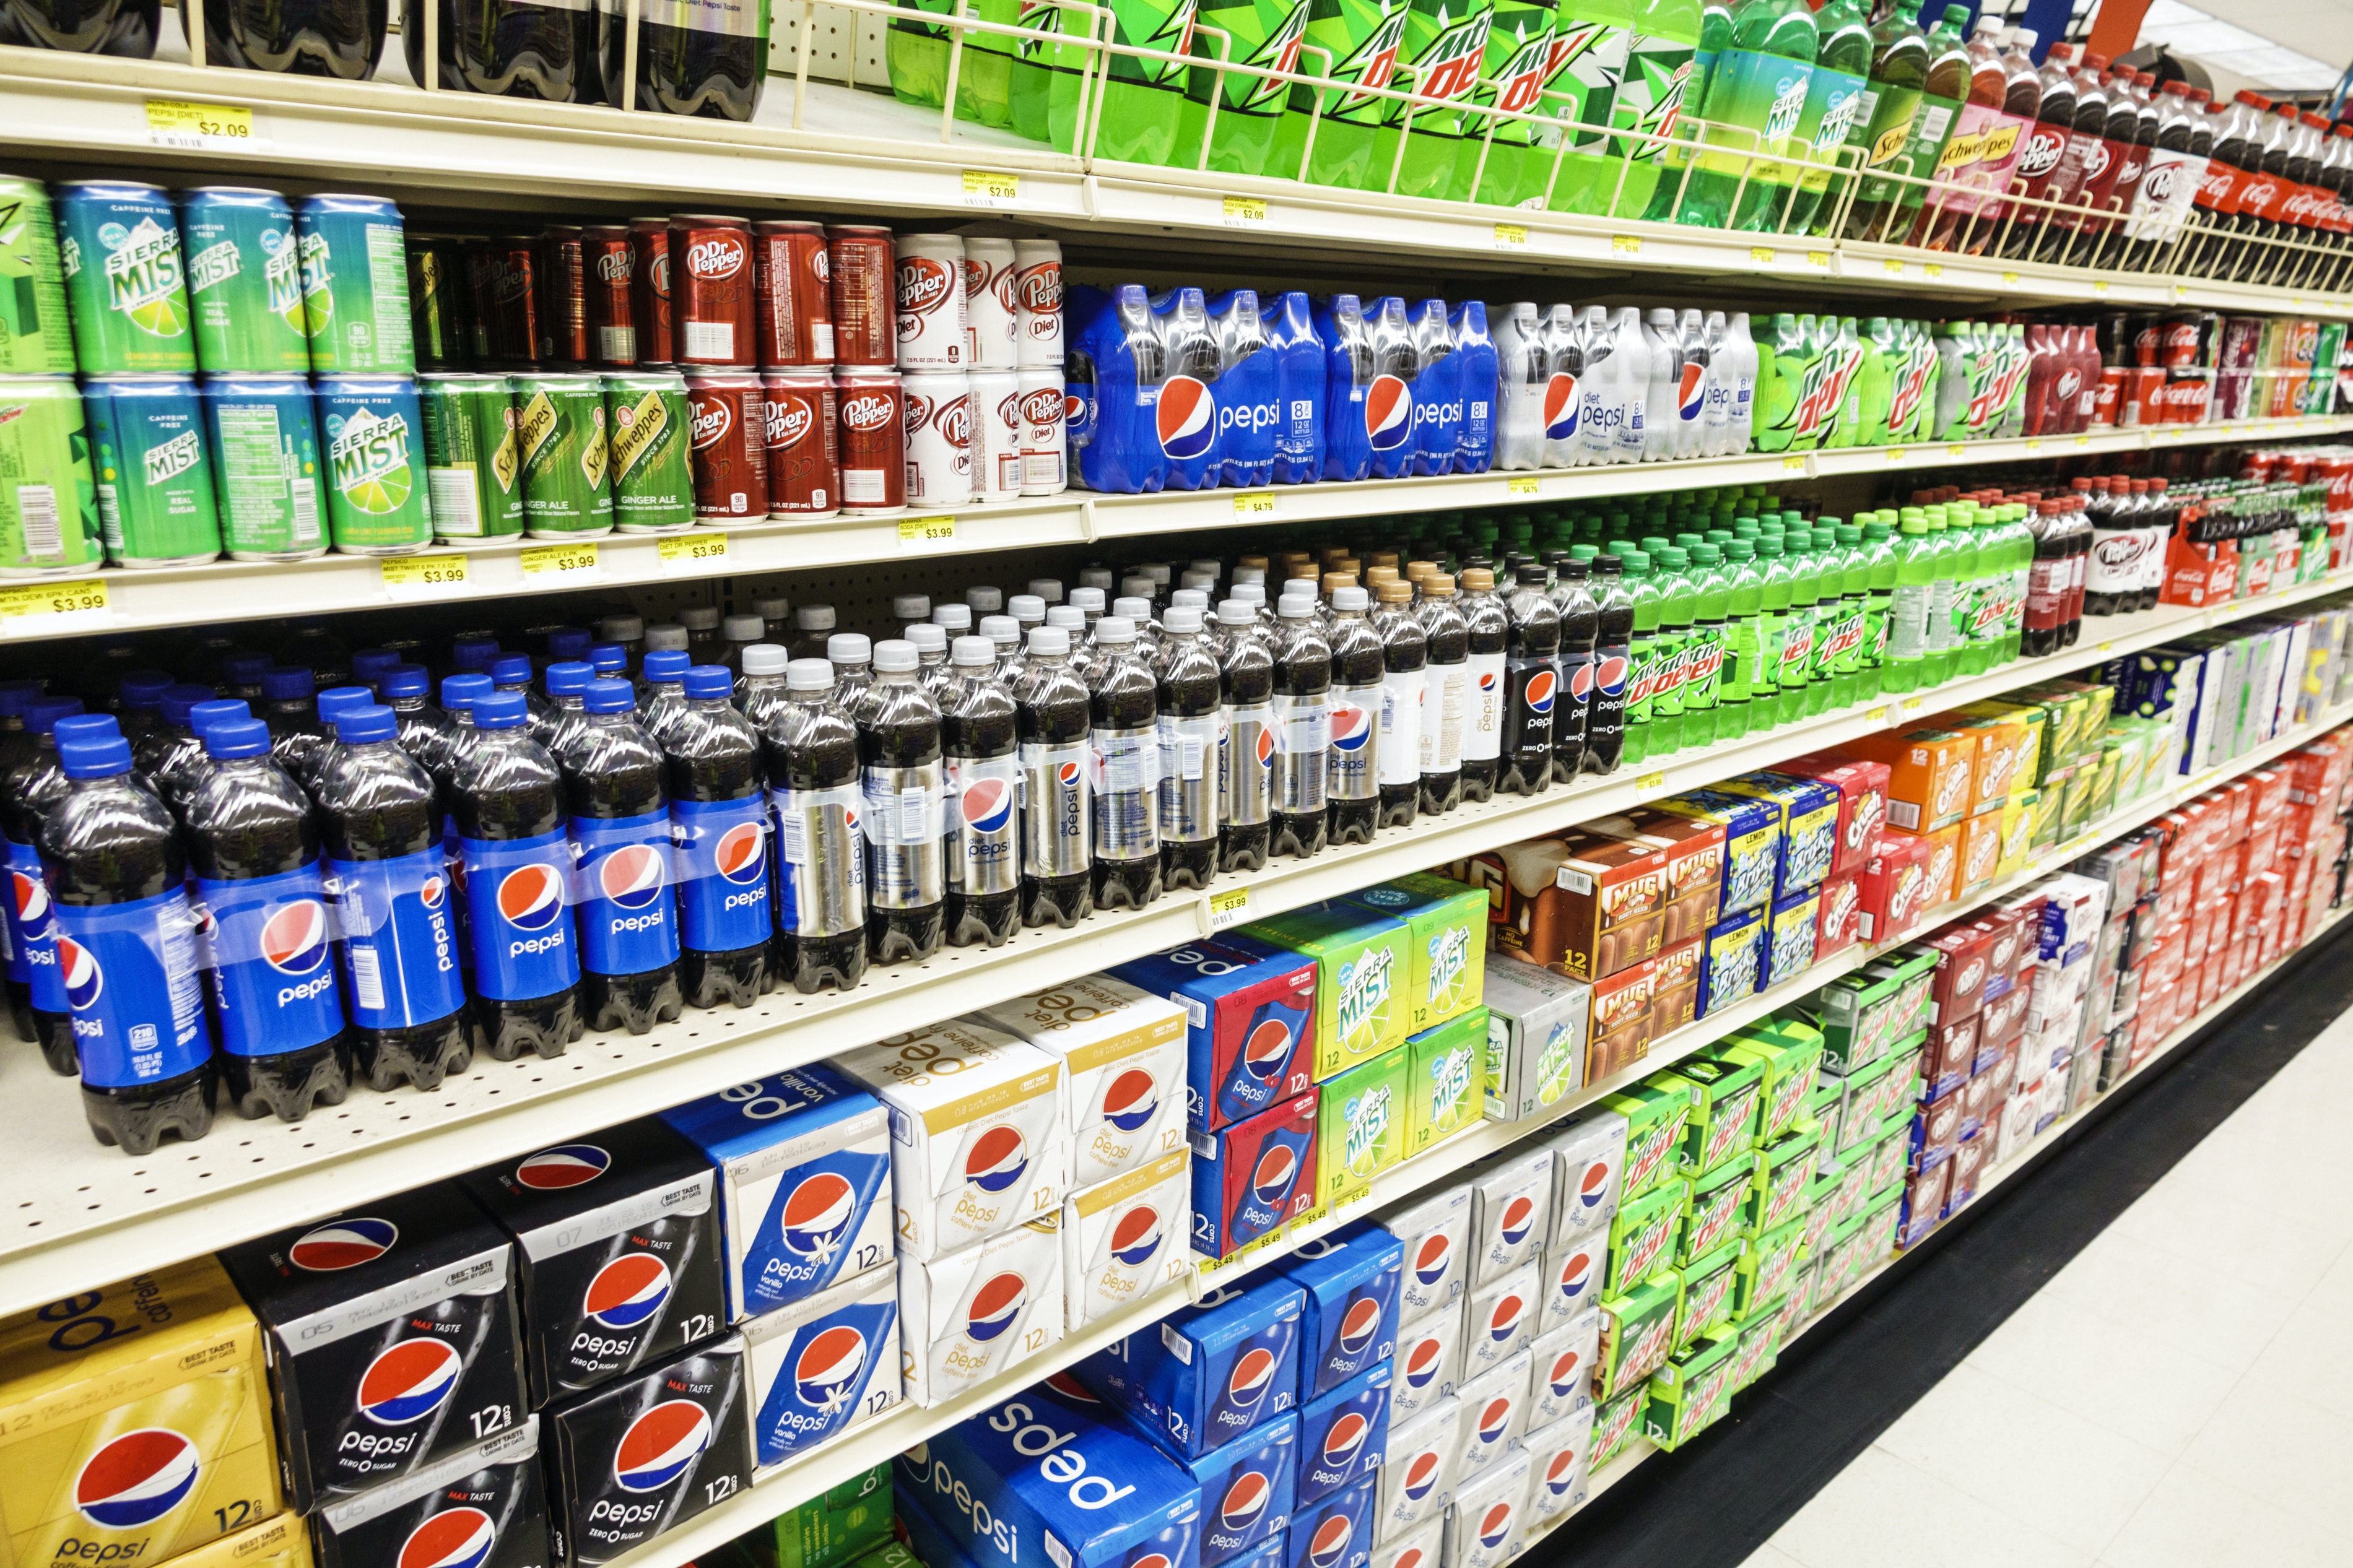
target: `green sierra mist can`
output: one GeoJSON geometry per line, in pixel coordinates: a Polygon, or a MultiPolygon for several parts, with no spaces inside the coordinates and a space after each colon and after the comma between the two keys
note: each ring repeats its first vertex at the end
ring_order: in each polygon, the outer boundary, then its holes
{"type": "Polygon", "coordinates": [[[343,553],[394,555],[420,552],[433,542],[434,531],[424,471],[422,422],[415,383],[402,376],[322,376],[316,383],[317,416],[327,455],[327,504],[335,549],[343,553]]]}
{"type": "Polygon", "coordinates": [[[301,275],[311,366],[319,374],[412,374],[415,367],[402,217],[394,203],[375,196],[336,194],[313,196],[304,201],[298,226],[301,275]]]}
{"type": "Polygon", "coordinates": [[[193,379],[185,377],[91,377],[84,384],[84,398],[105,548],[110,563],[136,569],[205,563],[219,557],[221,545],[212,473],[207,458],[202,404],[193,379]]]}
{"type": "Polygon", "coordinates": [[[197,360],[206,373],[308,374],[311,365],[294,221],[287,203],[276,192],[234,187],[206,187],[183,193],[182,213],[197,360]]]}

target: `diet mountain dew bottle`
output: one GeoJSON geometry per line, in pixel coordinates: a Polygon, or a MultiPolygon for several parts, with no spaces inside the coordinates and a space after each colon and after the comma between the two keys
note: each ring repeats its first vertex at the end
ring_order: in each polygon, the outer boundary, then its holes
{"type": "Polygon", "coordinates": [[[1551,205],[1598,195],[1601,214],[1630,217],[1645,216],[1653,200],[1672,132],[1688,100],[1695,103],[1696,50],[1703,10],[1697,0],[1648,0],[1638,12],[1609,118],[1614,132],[1607,152],[1613,167],[1596,182],[1573,184],[1566,193],[1556,189],[1551,205]]]}
{"type": "Polygon", "coordinates": [[[71,374],[76,366],[56,229],[47,194],[39,181],[0,174],[0,374],[71,374]]]}
{"type": "Polygon", "coordinates": [[[1788,155],[1804,110],[1820,38],[1816,19],[1803,0],[1749,0],[1735,14],[1732,43],[1715,64],[1702,116],[1716,127],[1709,131],[1677,220],[1683,224],[1728,228],[1735,197],[1745,174],[1753,183],[1788,155]]]}
{"type": "MultiPolygon", "coordinates": [[[[1293,84],[1234,72],[1218,77],[1216,41],[1197,30],[1192,41],[1193,65],[1173,162],[1178,167],[1192,167],[1200,157],[1204,136],[1210,138],[1207,168],[1224,173],[1297,175],[1296,158],[1287,164],[1273,159],[1274,149],[1293,89],[1293,84]],[[1212,94],[1218,100],[1214,132],[1208,120],[1212,94]]],[[[1310,18],[1311,0],[1215,0],[1199,7],[1198,20],[1230,36],[1229,63],[1272,70],[1295,71],[1310,18]]]]}
{"type": "Polygon", "coordinates": [[[306,374],[311,368],[298,246],[290,208],[276,192],[233,187],[204,187],[183,194],[182,217],[197,361],[206,373],[306,374]]]}
{"type": "Polygon", "coordinates": [[[321,195],[304,201],[298,226],[300,268],[311,368],[320,374],[350,373],[411,375],[415,367],[402,218],[395,204],[381,198],[356,195],[321,195]]]}
{"type": "Polygon", "coordinates": [[[436,535],[445,542],[463,545],[515,537],[524,531],[524,508],[516,412],[511,386],[505,375],[446,372],[418,377],[428,488],[436,535]]]}
{"type": "MultiPolygon", "coordinates": [[[[1547,106],[1562,122],[1546,134],[1539,160],[1551,186],[1546,204],[1551,210],[1597,214],[1612,211],[1620,164],[1609,157],[1609,136],[1593,127],[1610,125],[1629,55],[1634,15],[1630,0],[1572,0],[1556,22],[1554,55],[1546,80],[1547,106]],[[1563,144],[1556,178],[1549,166],[1563,144]]],[[[1636,216],[1640,210],[1619,201],[1614,211],[1636,216]]]]}
{"type": "Polygon", "coordinates": [[[1387,100],[1360,189],[1416,196],[1441,196],[1452,188],[1458,161],[1465,156],[1464,117],[1459,106],[1468,102],[1478,82],[1493,14],[1492,0],[1409,0],[1403,47],[1410,74],[1402,85],[1438,102],[1434,107],[1410,105],[1401,100],[1387,100]]]}
{"type": "MultiPolygon", "coordinates": [[[[947,27],[926,18],[954,15],[954,0],[902,0],[886,33],[886,67],[893,94],[902,100],[935,110],[943,104],[953,37],[947,27]]],[[[1010,120],[1010,82],[1017,41],[1008,36],[975,31],[965,33],[964,52],[957,68],[957,117],[985,124],[1006,125],[1010,120]]],[[[1030,18],[1018,18],[1017,0],[976,0],[966,5],[967,17],[993,23],[1035,25],[1051,20],[1050,14],[1040,7],[1030,18]]]]}
{"type": "Polygon", "coordinates": [[[416,552],[432,543],[434,531],[424,472],[423,423],[414,382],[396,377],[322,376],[316,383],[317,416],[327,459],[327,503],[333,544],[341,553],[392,555],[416,552]]]}
{"type": "Polygon", "coordinates": [[[1303,43],[1330,53],[1333,64],[1325,74],[1320,58],[1308,57],[1309,66],[1347,87],[1319,89],[1295,84],[1290,90],[1288,108],[1276,134],[1270,173],[1291,178],[1303,176],[1312,183],[1351,188],[1363,187],[1371,163],[1377,130],[1389,104],[1364,90],[1391,88],[1410,15],[1405,0],[1310,0],[1303,43]]]}
{"type": "Polygon", "coordinates": [[[102,560],[101,528],[92,476],[82,396],[69,380],[43,377],[0,378],[0,578],[37,577],[95,568],[102,560]]]}
{"type": "Polygon", "coordinates": [[[158,186],[126,182],[85,181],[58,187],[62,221],[60,253],[79,367],[84,374],[188,374],[196,370],[177,216],[166,194],[158,186]]]}

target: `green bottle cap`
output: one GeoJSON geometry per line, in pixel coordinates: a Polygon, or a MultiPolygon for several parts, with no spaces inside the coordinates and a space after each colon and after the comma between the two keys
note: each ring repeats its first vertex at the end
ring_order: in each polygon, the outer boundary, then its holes
{"type": "Polygon", "coordinates": [[[1843,546],[1852,546],[1861,543],[1864,536],[1864,528],[1854,524],[1840,524],[1836,530],[1836,536],[1839,543],[1843,546]]]}
{"type": "Polygon", "coordinates": [[[1721,564],[1724,558],[1722,551],[1713,544],[1702,542],[1692,547],[1689,552],[1692,560],[1699,565],[1712,567],[1721,564]]]}
{"type": "Polygon", "coordinates": [[[1724,551],[1730,560],[1736,563],[1748,562],[1755,559],[1758,552],[1757,544],[1752,540],[1736,538],[1724,547],[1724,551]]]}
{"type": "Polygon", "coordinates": [[[1638,550],[1630,550],[1620,553],[1620,558],[1624,563],[1623,570],[1625,574],[1634,576],[1648,576],[1651,563],[1651,558],[1647,553],[1638,550]]]}
{"type": "Polygon", "coordinates": [[[1818,534],[1825,530],[1836,530],[1842,521],[1836,516],[1823,515],[1818,517],[1812,526],[1818,534]]]}

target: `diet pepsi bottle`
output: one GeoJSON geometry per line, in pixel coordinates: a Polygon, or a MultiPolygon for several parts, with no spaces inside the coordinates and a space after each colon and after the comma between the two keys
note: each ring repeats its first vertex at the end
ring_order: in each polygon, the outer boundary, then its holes
{"type": "Polygon", "coordinates": [[[892,638],[873,646],[874,679],[850,712],[857,725],[862,795],[860,820],[867,854],[867,921],[870,957],[876,963],[928,959],[940,948],[946,875],[943,815],[946,792],[940,710],[919,678],[920,659],[913,644],[892,638]]]}
{"type": "Polygon", "coordinates": [[[1285,422],[1281,403],[1281,367],[1261,317],[1258,295],[1251,289],[1237,289],[1217,296],[1207,306],[1220,356],[1215,400],[1223,484],[1238,488],[1261,487],[1272,482],[1285,422]]]}
{"type": "Polygon", "coordinates": [[[1550,366],[1542,315],[1534,302],[1519,301],[1505,308],[1492,328],[1496,379],[1492,467],[1507,471],[1523,471],[1541,468],[1545,462],[1545,402],[1550,366]]]}
{"type": "Polygon", "coordinates": [[[1527,795],[1545,792],[1551,781],[1555,761],[1555,716],[1559,705],[1559,657],[1562,625],[1559,610],[1546,592],[1546,568],[1537,563],[1517,568],[1516,584],[1505,604],[1509,623],[1505,672],[1507,690],[1500,771],[1496,787],[1500,793],[1527,795]]]}
{"type": "Polygon", "coordinates": [[[1223,742],[1218,752],[1219,866],[1228,871],[1263,868],[1271,844],[1274,737],[1272,721],[1273,647],[1264,634],[1258,609],[1241,598],[1231,598],[1220,605],[1214,649],[1219,665],[1223,742]]]}
{"type": "Polygon", "coordinates": [[[7,902],[12,1008],[18,1016],[18,1027],[38,1044],[52,1071],[69,1077],[79,1072],[71,1016],[58,967],[54,905],[43,874],[37,846],[42,821],[69,791],[56,752],[56,725],[80,714],[83,704],[76,698],[40,698],[26,704],[18,758],[0,781],[0,823],[6,833],[12,895],[7,902]]]}
{"type": "Polygon", "coordinates": [[[1273,741],[1271,854],[1310,858],[1320,852],[1327,841],[1329,797],[1327,776],[1332,731],[1331,692],[1334,655],[1313,597],[1286,594],[1279,603],[1270,721],[1273,741]]]}
{"type": "Polygon", "coordinates": [[[1381,816],[1379,727],[1384,703],[1385,659],[1381,637],[1367,617],[1368,595],[1363,587],[1337,588],[1333,596],[1329,641],[1331,688],[1328,704],[1331,740],[1327,766],[1328,839],[1334,845],[1370,843],[1381,816]]]}
{"type": "Polygon", "coordinates": [[[857,985],[867,968],[864,850],[861,830],[858,729],[835,700],[835,668],[825,659],[803,658],[787,665],[787,700],[761,733],[775,844],[775,899],[779,973],[805,994],[829,984],[845,991],[857,985]]]}
{"type": "Polygon", "coordinates": [[[192,800],[185,820],[187,849],[195,881],[200,938],[222,1070],[233,1105],[248,1120],[273,1111],[284,1121],[301,1121],[315,1104],[341,1104],[349,1086],[352,1060],[320,857],[319,827],[311,799],[272,758],[268,724],[250,719],[215,725],[205,739],[215,765],[192,800]]]}
{"type": "Polygon", "coordinates": [[[1427,653],[1419,733],[1419,813],[1433,815],[1451,811],[1461,803],[1462,791],[1462,747],[1470,708],[1469,628],[1457,599],[1453,578],[1440,573],[1423,577],[1423,596],[1414,612],[1423,629],[1427,653]]]}
{"type": "Polygon", "coordinates": [[[350,1037],[353,1070],[373,1090],[388,1091],[406,1080],[428,1092],[471,1065],[456,906],[445,846],[444,814],[437,787],[422,763],[401,744],[399,718],[390,707],[369,707],[348,711],[337,722],[337,746],[319,782],[320,834],[326,861],[323,887],[334,918],[341,978],[353,1026],[350,1037]]]}
{"type": "Polygon", "coordinates": [[[1584,773],[1604,775],[1615,773],[1622,762],[1634,604],[1622,581],[1623,563],[1618,555],[1603,554],[1591,561],[1592,595],[1597,609],[1591,689],[1581,767],[1584,773]]]}
{"type": "Polygon", "coordinates": [[[527,1051],[553,1059],[584,1032],[577,992],[581,968],[570,900],[573,866],[563,780],[556,763],[527,733],[527,707],[520,693],[493,691],[472,703],[472,740],[458,762],[451,783],[451,809],[459,837],[473,961],[475,1027],[481,1046],[495,1060],[515,1060],[527,1051]]]}
{"type": "Polygon", "coordinates": [[[1274,483],[1292,484],[1314,482],[1323,475],[1325,448],[1325,358],[1324,342],[1318,338],[1312,305],[1305,292],[1282,292],[1262,314],[1261,323],[1274,366],[1278,434],[1271,478],[1274,483]]]}
{"type": "Polygon", "coordinates": [[[38,849],[56,914],[55,957],[79,1058],[86,1119],[99,1142],[139,1157],[151,1153],[167,1132],[193,1142],[209,1131],[216,1074],[199,989],[195,916],[185,891],[185,863],[175,825],[160,800],[131,778],[131,748],[109,715],[68,717],[56,726],[57,761],[69,786],[39,823],[38,849]]]}
{"type": "Polygon", "coordinates": [[[1553,782],[1571,784],[1582,770],[1594,692],[1596,651],[1599,629],[1599,608],[1588,588],[1588,563],[1566,552],[1553,552],[1553,567],[1557,578],[1549,593],[1561,624],[1556,691],[1553,782]]]}
{"type": "Polygon", "coordinates": [[[1071,631],[1049,625],[1030,631],[1023,675],[1014,689],[1023,785],[1022,920],[1027,926],[1070,929],[1092,910],[1092,701],[1088,687],[1070,663],[1071,631]]]}
{"type": "Polygon", "coordinates": [[[1476,803],[1492,799],[1499,774],[1504,734],[1507,652],[1513,624],[1504,601],[1493,593],[1493,571],[1482,567],[1469,567],[1461,575],[1462,616],[1467,628],[1466,696],[1461,761],[1462,799],[1476,803]]]}
{"type": "Polygon", "coordinates": [[[944,689],[942,724],[946,781],[948,843],[944,920],[946,940],[956,946],[1001,945],[1020,927],[1021,783],[1017,706],[1011,692],[996,674],[997,650],[989,637],[966,636],[956,638],[951,649],[955,677],[944,689]]]}
{"type": "Polygon", "coordinates": [[[1180,603],[1165,612],[1162,639],[1155,661],[1158,750],[1158,817],[1163,885],[1170,889],[1207,888],[1219,869],[1220,817],[1225,763],[1219,740],[1224,728],[1222,672],[1218,653],[1203,635],[1203,614],[1198,606],[1180,603]]]}
{"type": "MultiPolygon", "coordinates": [[[[677,891],[680,991],[687,1004],[696,1007],[748,1006],[775,983],[769,962],[773,932],[767,814],[760,734],[751,721],[732,705],[733,684],[706,666],[691,668],[686,682],[688,704],[662,750],[677,891]]],[[[757,656],[747,648],[744,662],[751,668],[757,656]]]]}
{"type": "MultiPolygon", "coordinates": [[[[580,941],[581,999],[587,1027],[645,1034],[658,1022],[675,1020],[683,1006],[676,969],[680,948],[670,872],[670,822],[663,752],[636,721],[634,693],[625,681],[594,682],[583,696],[585,711],[556,760],[569,809],[568,829],[574,870],[574,922],[580,941]]],[[[732,690],[732,676],[713,665],[720,679],[732,690]]],[[[681,708],[670,733],[687,715],[681,708]]]]}
{"type": "Polygon", "coordinates": [[[1420,793],[1421,720],[1427,684],[1427,633],[1412,610],[1413,589],[1407,584],[1388,581],[1380,585],[1370,624],[1381,642],[1383,678],[1378,711],[1377,773],[1380,826],[1410,826],[1416,817],[1420,793]]]}
{"type": "Polygon", "coordinates": [[[1124,616],[1104,616],[1093,628],[1102,668],[1091,683],[1094,859],[1092,895],[1095,909],[1141,909],[1157,900],[1163,890],[1158,815],[1160,751],[1156,678],[1135,648],[1135,625],[1124,616]]]}

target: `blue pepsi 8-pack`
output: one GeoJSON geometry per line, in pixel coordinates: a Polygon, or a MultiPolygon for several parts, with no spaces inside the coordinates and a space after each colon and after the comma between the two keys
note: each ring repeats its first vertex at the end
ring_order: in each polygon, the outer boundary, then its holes
{"type": "Polygon", "coordinates": [[[1245,1120],[1312,1088],[1315,962],[1234,932],[1214,941],[1197,942],[1116,966],[1110,973],[1141,989],[1170,997],[1188,1013],[1187,1071],[1192,1127],[1213,1131],[1245,1120]]]}
{"type": "Polygon", "coordinates": [[[1188,1461],[1227,1445],[1299,1404],[1303,1317],[1306,1293],[1277,1276],[1246,1289],[1221,1289],[1199,1305],[1178,1311],[1145,1334],[1131,1337],[1089,1357],[1077,1368],[1082,1381],[1188,1461]]]}

